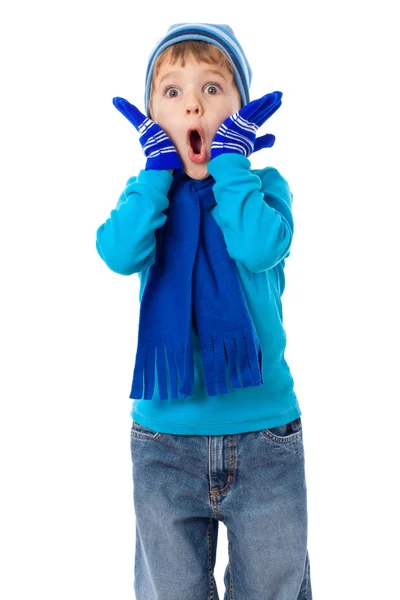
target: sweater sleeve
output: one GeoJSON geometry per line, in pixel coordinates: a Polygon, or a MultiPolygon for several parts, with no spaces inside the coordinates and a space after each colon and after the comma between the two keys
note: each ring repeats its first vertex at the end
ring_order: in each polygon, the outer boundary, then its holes
{"type": "Polygon", "coordinates": [[[167,195],[173,179],[172,174],[167,170],[142,170],[137,177],[131,177],[128,181],[125,188],[118,201],[116,208],[112,210],[109,218],[97,229],[96,238],[96,248],[100,256],[111,270],[122,275],[130,275],[143,270],[155,262],[156,254],[156,243],[155,230],[163,225],[167,218],[163,211],[169,207],[169,201],[167,195]]]}
{"type": "Polygon", "coordinates": [[[292,212],[293,196],[286,181],[275,168],[269,166],[256,172],[250,172],[250,162],[248,158],[240,154],[226,153],[211,160],[208,164],[208,170],[216,182],[212,188],[217,205],[213,210],[217,212],[216,219],[222,230],[229,255],[234,259],[240,261],[251,271],[255,273],[262,272],[272,268],[289,255],[294,230],[292,212]]]}

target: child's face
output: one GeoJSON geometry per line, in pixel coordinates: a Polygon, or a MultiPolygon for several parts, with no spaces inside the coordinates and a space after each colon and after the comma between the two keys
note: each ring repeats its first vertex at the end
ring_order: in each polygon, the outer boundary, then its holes
{"type": "Polygon", "coordinates": [[[185,67],[181,66],[179,62],[173,65],[167,62],[163,64],[157,77],[153,82],[153,91],[150,105],[151,117],[167,134],[173,142],[184,165],[184,170],[193,179],[204,179],[209,175],[207,165],[210,159],[211,145],[216,132],[225,119],[242,108],[240,96],[233,77],[226,68],[222,69],[213,64],[199,63],[191,57],[185,61],[185,67]],[[192,139],[192,143],[197,154],[193,152],[190,140],[190,129],[198,129],[202,138],[202,143],[192,139]]]}

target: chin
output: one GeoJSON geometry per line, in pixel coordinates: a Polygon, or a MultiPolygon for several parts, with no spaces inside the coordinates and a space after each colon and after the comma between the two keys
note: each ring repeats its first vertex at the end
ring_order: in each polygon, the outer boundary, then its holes
{"type": "Polygon", "coordinates": [[[194,179],[199,179],[199,180],[207,178],[209,174],[207,167],[208,162],[207,164],[202,164],[198,165],[194,164],[187,165],[186,164],[184,169],[186,174],[190,177],[194,179]]]}

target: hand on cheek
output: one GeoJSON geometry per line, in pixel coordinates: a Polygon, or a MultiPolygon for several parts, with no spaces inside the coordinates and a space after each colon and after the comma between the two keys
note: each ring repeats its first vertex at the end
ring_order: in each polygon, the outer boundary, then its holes
{"type": "Polygon", "coordinates": [[[221,125],[216,133],[211,146],[211,159],[226,153],[236,153],[241,154],[247,157],[254,152],[263,148],[272,147],[275,141],[275,136],[271,134],[267,134],[256,139],[257,130],[281,105],[282,92],[275,91],[249,103],[237,112],[227,118],[221,125]]]}
{"type": "Polygon", "coordinates": [[[142,113],[133,105],[123,98],[115,97],[113,101],[114,106],[131,122],[140,134],[139,140],[142,146],[145,155],[147,159],[145,167],[145,170],[168,170],[171,172],[175,169],[179,169],[183,167],[181,159],[175,147],[163,129],[155,122],[142,113]]]}

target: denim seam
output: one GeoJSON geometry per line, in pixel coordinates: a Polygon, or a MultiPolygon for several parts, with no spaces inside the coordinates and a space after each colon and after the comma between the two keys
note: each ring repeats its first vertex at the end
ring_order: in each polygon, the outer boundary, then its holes
{"type": "Polygon", "coordinates": [[[231,547],[231,541],[229,535],[229,530],[227,527],[228,547],[229,565],[230,579],[230,583],[229,596],[230,600],[234,600],[234,596],[233,577],[233,572],[231,558],[231,551],[230,553],[231,547]]]}
{"type": "Polygon", "coordinates": [[[301,429],[294,433],[289,436],[284,437],[276,436],[275,434],[271,433],[270,433],[268,429],[261,431],[262,435],[266,438],[276,442],[279,443],[284,444],[293,443],[297,441],[302,438],[302,429],[301,429]]]}
{"type": "Polygon", "coordinates": [[[235,440],[234,436],[230,435],[228,437],[228,470],[227,481],[226,485],[222,488],[214,489],[210,490],[210,494],[219,495],[230,486],[233,487],[235,480],[235,470],[233,467],[233,452],[230,451],[235,445],[235,440]]]}
{"type": "Polygon", "coordinates": [[[215,592],[213,580],[212,559],[212,546],[211,525],[211,521],[209,517],[208,522],[207,530],[208,546],[208,566],[209,582],[210,600],[214,600],[215,597],[214,592],[215,592]]]}

